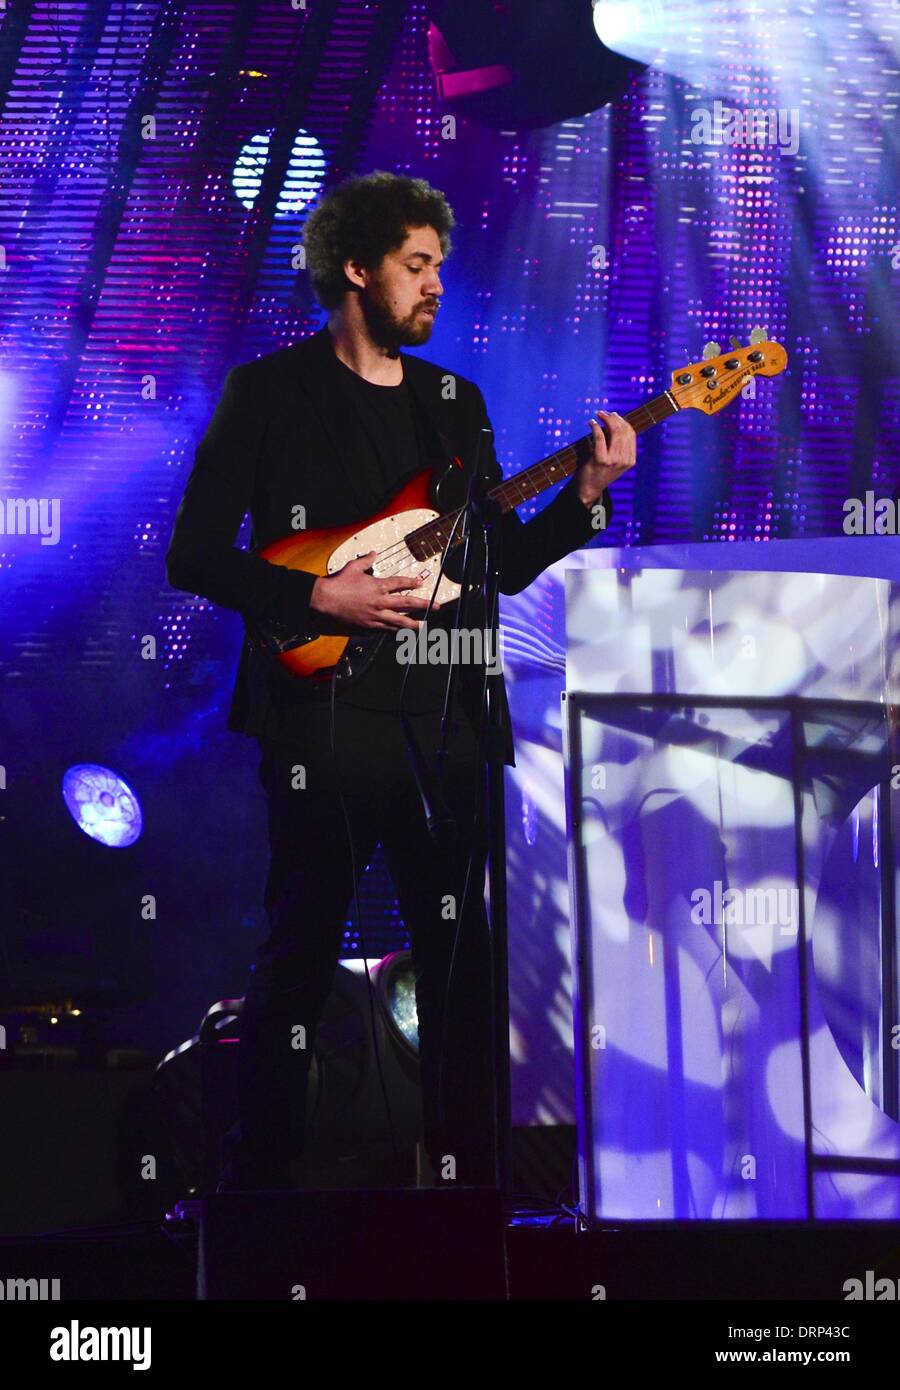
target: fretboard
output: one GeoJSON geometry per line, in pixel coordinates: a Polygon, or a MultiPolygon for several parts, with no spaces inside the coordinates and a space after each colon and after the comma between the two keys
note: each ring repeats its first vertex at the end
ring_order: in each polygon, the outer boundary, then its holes
{"type": "MultiPolygon", "coordinates": [[[[572,476],[580,461],[590,455],[592,448],[592,436],[588,434],[499,484],[490,491],[489,497],[497,502],[504,513],[533,498],[562,480],[572,476]]],[[[452,545],[462,540],[462,526],[458,525],[460,510],[443,515],[406,536],[406,543],[415,558],[424,559],[442,552],[452,537],[452,545]]],[[[624,417],[638,434],[672,415],[679,408],[668,392],[653,399],[624,417]]]]}

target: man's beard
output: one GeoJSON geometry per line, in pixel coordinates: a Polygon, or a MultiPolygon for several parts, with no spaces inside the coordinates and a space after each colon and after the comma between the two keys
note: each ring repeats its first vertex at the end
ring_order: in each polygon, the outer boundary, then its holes
{"type": "Polygon", "coordinates": [[[371,340],[394,357],[401,347],[418,346],[428,341],[435,320],[424,312],[426,305],[417,305],[410,315],[403,319],[397,319],[387,305],[375,296],[362,293],[360,299],[362,312],[371,340]]]}

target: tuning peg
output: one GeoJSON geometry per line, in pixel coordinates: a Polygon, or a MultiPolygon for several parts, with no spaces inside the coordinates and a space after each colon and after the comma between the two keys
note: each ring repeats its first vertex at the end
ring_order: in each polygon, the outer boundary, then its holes
{"type": "Polygon", "coordinates": [[[721,355],[721,346],[716,342],[712,341],[707,343],[703,351],[703,359],[706,360],[721,355]]]}
{"type": "Polygon", "coordinates": [[[767,341],[768,335],[767,330],[760,328],[755,328],[751,333],[749,341],[751,346],[767,341]]]}
{"type": "Polygon", "coordinates": [[[731,336],[729,341],[731,350],[736,351],[740,349],[741,345],[739,341],[736,336],[731,336]]]}

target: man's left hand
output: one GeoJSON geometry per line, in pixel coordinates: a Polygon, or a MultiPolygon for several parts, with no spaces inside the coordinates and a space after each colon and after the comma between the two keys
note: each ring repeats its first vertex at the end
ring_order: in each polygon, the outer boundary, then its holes
{"type": "Polygon", "coordinates": [[[601,498],[604,490],[636,464],[636,431],[621,415],[597,410],[597,416],[604,422],[605,428],[595,419],[590,420],[593,441],[592,454],[577,467],[577,485],[580,498],[586,506],[591,506],[601,498]]]}

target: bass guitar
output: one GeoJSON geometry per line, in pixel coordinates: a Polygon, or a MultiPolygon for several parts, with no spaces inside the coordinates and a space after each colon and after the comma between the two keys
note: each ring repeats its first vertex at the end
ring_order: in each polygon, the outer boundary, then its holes
{"type": "MultiPolygon", "coordinates": [[[[460,586],[444,574],[438,579],[442,555],[463,541],[462,508],[442,513],[433,506],[435,487],[432,470],[425,470],[410,480],[382,510],[362,523],[298,532],[275,542],[259,552],[269,562],[321,576],[331,575],[361,554],[379,552],[370,570],[377,578],[398,574],[419,575],[425,581],[415,592],[428,600],[437,589],[436,601],[444,605],[459,597],[460,586]]],[[[739,348],[734,338],[730,352],[708,357],[673,373],[671,387],[625,416],[638,434],[685,409],[695,409],[713,416],[735,399],[755,376],[775,377],[787,366],[787,351],[775,341],[756,341],[756,332],[748,348],[739,348]]],[[[352,640],[349,636],[289,633],[272,626],[256,629],[255,638],[292,674],[309,681],[329,681],[352,640]]],[[[591,435],[587,435],[498,484],[488,495],[504,513],[574,474],[578,461],[591,450],[591,435]]]]}

